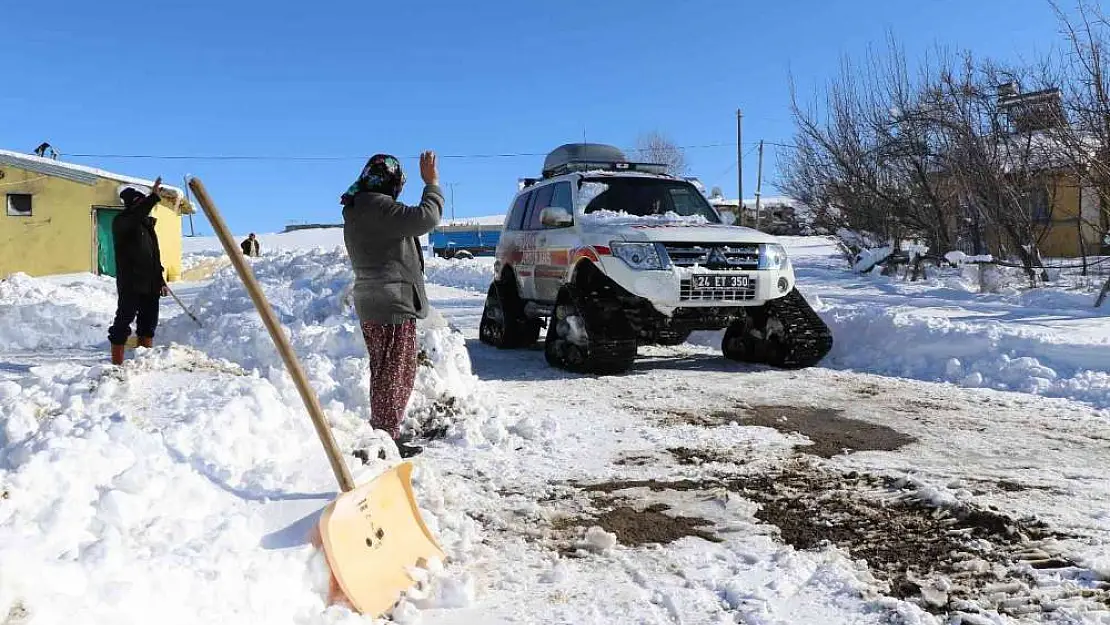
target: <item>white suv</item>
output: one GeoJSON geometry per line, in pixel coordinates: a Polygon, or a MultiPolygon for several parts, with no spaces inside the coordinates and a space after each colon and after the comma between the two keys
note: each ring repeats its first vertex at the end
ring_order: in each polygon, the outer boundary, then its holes
{"type": "Polygon", "coordinates": [[[534,344],[547,318],[545,354],[550,364],[578,372],[617,373],[631,367],[639,344],[681,344],[692,331],[727,329],[721,348],[728,358],[783,367],[805,367],[816,363],[831,349],[832,339],[827,328],[794,287],[794,271],[784,249],[773,237],[752,229],[727,225],[692,183],[664,174],[660,165],[629,163],[615,147],[593,144],[569,144],[556,149],[546,158],[542,179],[524,179],[507,217],[496,252],[495,279],[489,288],[480,328],[481,341],[504,349],[534,344]]]}

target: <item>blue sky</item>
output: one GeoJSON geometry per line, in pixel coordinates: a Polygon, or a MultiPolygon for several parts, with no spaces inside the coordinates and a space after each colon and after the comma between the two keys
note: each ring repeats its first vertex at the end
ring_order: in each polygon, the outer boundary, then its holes
{"type": "MultiPolygon", "coordinates": [[[[293,221],[340,222],[338,199],[371,153],[386,152],[412,157],[427,148],[445,155],[546,152],[559,144],[586,139],[630,148],[642,132],[660,130],[680,145],[699,146],[735,142],[735,108],[743,107],[745,152],[760,138],[779,143],[790,139],[789,74],[805,96],[836,72],[841,55],[861,55],[893,33],[913,56],[938,44],[1010,60],[1049,51],[1058,45],[1056,19],[1044,0],[850,0],[709,1],[497,2],[211,1],[178,3],[120,0],[109,3],[57,0],[11,3],[4,8],[0,53],[6,61],[0,98],[1,148],[29,151],[45,139],[64,154],[235,155],[354,157],[331,160],[190,160],[75,158],[69,160],[180,184],[186,173],[201,177],[235,232],[274,232],[293,221]]],[[[542,156],[511,158],[443,158],[442,182],[454,182],[457,216],[503,214],[521,176],[538,174],[542,156]]],[[[735,147],[688,149],[692,174],[735,195],[735,147]]],[[[774,194],[776,153],[767,148],[764,195],[774,194]]],[[[756,189],[755,152],[744,158],[746,197],[756,189]]],[[[411,181],[402,199],[415,200],[420,190],[415,159],[406,161],[411,181]]],[[[212,232],[203,216],[194,219],[197,232],[212,232]]]]}

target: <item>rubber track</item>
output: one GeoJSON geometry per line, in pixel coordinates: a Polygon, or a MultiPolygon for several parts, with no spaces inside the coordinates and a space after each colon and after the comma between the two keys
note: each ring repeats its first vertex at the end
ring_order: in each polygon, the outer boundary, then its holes
{"type": "Polygon", "coordinates": [[[791,369],[808,367],[815,365],[825,357],[833,346],[833,338],[830,330],[796,288],[784,297],[770,301],[765,305],[769,319],[774,318],[780,321],[784,327],[785,355],[781,362],[768,362],[773,366],[791,369]]]}
{"type": "Polygon", "coordinates": [[[575,285],[565,285],[575,307],[584,318],[588,337],[587,360],[584,366],[578,367],[565,363],[566,368],[581,373],[588,373],[602,375],[622,373],[628,370],[634,360],[638,345],[634,334],[623,317],[623,311],[618,302],[607,293],[594,291],[588,297],[575,285]]]}

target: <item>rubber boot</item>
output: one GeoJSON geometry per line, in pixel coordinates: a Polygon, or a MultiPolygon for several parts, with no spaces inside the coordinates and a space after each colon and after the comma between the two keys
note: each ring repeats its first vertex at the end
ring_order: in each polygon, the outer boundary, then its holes
{"type": "Polygon", "coordinates": [[[410,436],[402,435],[394,440],[399,452],[400,457],[403,459],[409,458],[417,455],[423,452],[423,447],[421,446],[412,444],[412,437],[410,436]]]}
{"type": "Polygon", "coordinates": [[[138,337],[138,347],[148,348],[148,349],[153,347],[153,337],[138,337]]]}
{"type": "Polygon", "coordinates": [[[125,350],[125,345],[117,345],[113,344],[111,347],[111,361],[113,365],[120,365],[124,362],[125,350]]]}

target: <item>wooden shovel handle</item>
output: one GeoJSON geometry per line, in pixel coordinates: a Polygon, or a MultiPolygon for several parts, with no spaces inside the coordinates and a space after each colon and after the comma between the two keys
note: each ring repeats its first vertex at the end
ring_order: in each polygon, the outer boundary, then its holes
{"type": "Polygon", "coordinates": [[[212,225],[220,241],[247,290],[282,358],[298,390],[326,452],[333,471],[342,491],[347,492],[353,490],[355,486],[351,475],[338,449],[325,416],[316,396],[311,388],[295,354],[273,311],[239,248],[235,243],[216,207],[199,179],[193,177],[188,184],[212,225]]]}

